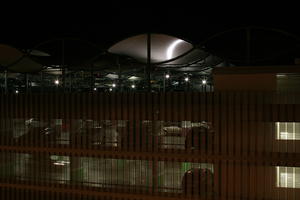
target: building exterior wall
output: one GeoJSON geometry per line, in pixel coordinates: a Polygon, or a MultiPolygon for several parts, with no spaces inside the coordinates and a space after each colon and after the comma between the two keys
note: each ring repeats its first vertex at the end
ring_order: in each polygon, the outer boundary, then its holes
{"type": "Polygon", "coordinates": [[[224,91],[275,91],[276,89],[276,74],[274,73],[267,73],[263,74],[215,74],[214,77],[214,86],[215,90],[224,91]]]}
{"type": "MultiPolygon", "coordinates": [[[[292,140],[278,139],[277,127],[279,122],[300,122],[300,114],[299,93],[251,92],[226,92],[209,93],[149,93],[71,94],[34,94],[0,95],[0,191],[1,199],[37,199],[43,194],[49,199],[76,199],[81,197],[85,199],[151,199],[192,199],[299,199],[300,188],[286,187],[279,187],[277,167],[300,167],[300,154],[299,140],[296,138],[292,140]]],[[[296,180],[298,175],[294,175],[296,180]]]]}

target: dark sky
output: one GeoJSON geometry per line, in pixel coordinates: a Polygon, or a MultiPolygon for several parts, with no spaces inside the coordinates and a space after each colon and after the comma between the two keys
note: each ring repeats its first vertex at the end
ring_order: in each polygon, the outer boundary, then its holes
{"type": "MultiPolygon", "coordinates": [[[[96,6],[87,8],[83,6],[81,9],[69,7],[61,9],[46,7],[42,9],[36,9],[33,7],[28,11],[24,9],[22,13],[17,16],[12,16],[5,13],[1,15],[1,33],[0,43],[5,43],[20,48],[31,48],[42,42],[56,38],[67,37],[77,38],[89,41],[104,48],[107,48],[116,42],[131,36],[148,32],[163,33],[173,35],[191,42],[194,44],[198,44],[215,34],[233,28],[248,26],[256,26],[281,30],[294,34],[300,38],[300,28],[298,20],[299,18],[296,5],[292,5],[286,6],[282,3],[276,5],[272,1],[272,5],[252,4],[243,1],[240,5],[232,5],[224,6],[218,3],[207,5],[198,4],[186,6],[182,4],[172,5],[165,7],[152,3],[133,6],[117,4],[112,6],[96,6]]],[[[239,41],[234,34],[228,39],[218,40],[214,47],[218,47],[221,51],[228,51],[229,46],[235,43],[244,46],[244,41],[240,40],[239,41]]],[[[268,41],[269,49],[273,49],[272,45],[276,46],[277,40],[275,37],[272,41],[268,41]]],[[[259,39],[259,44],[264,39],[259,39]]]]}
{"type": "Polygon", "coordinates": [[[217,4],[209,6],[202,6],[201,2],[195,6],[173,5],[166,7],[160,7],[152,4],[148,6],[144,3],[138,6],[126,6],[122,5],[108,6],[99,6],[95,9],[73,9],[69,7],[65,10],[47,8],[41,9],[36,9],[32,8],[27,12],[22,13],[17,16],[13,16],[4,14],[1,15],[1,41],[6,42],[19,43],[20,45],[33,44],[37,42],[57,37],[77,37],[105,44],[133,35],[150,31],[171,34],[196,43],[200,42],[207,37],[218,32],[231,28],[250,25],[278,28],[298,33],[299,29],[297,12],[274,6],[266,7],[252,5],[252,6],[247,5],[240,7],[233,6],[229,8],[217,4]]]}

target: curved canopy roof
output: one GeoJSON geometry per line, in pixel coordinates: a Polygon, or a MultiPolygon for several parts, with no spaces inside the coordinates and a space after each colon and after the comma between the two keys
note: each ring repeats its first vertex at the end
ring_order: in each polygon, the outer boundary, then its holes
{"type": "Polygon", "coordinates": [[[15,48],[11,47],[7,45],[0,44],[0,67],[2,67],[7,70],[15,72],[24,73],[37,72],[42,70],[44,66],[40,64],[31,59],[22,52],[15,48]]]}
{"type": "MultiPolygon", "coordinates": [[[[51,88],[54,79],[64,79],[65,87],[87,88],[94,86],[98,88],[104,88],[113,87],[112,83],[118,84],[117,87],[124,88],[134,83],[137,89],[143,89],[148,83],[148,73],[151,73],[151,83],[153,88],[160,90],[164,85],[175,90],[183,90],[187,85],[191,85],[195,88],[200,88],[202,78],[210,82],[212,69],[224,66],[231,66],[244,60],[246,53],[242,52],[246,43],[244,40],[248,29],[242,28],[240,29],[234,29],[214,35],[203,42],[193,44],[180,38],[165,34],[151,33],[151,69],[147,68],[147,42],[148,34],[141,34],[122,40],[107,48],[112,42],[102,48],[98,44],[75,38],[60,38],[46,41],[34,46],[22,47],[18,46],[19,50],[7,45],[0,44],[0,71],[6,70],[10,72],[0,78],[8,78],[8,87],[12,86],[22,88],[24,84],[23,73],[27,73],[28,77],[33,86],[47,86],[51,88]],[[29,73],[42,71],[41,76],[37,74],[28,74],[29,73]],[[188,84],[184,81],[186,77],[190,78],[188,84]],[[15,74],[11,74],[11,72],[19,72],[15,74]],[[20,48],[25,50],[19,51],[20,48]],[[241,47],[236,45],[241,44],[241,47]]],[[[251,53],[249,58],[255,61],[261,62],[260,52],[264,54],[269,54],[268,52],[256,45],[255,41],[251,41],[251,53]]],[[[281,42],[284,44],[290,43],[291,50],[295,51],[299,48],[293,48],[300,43],[293,44],[291,39],[286,38],[281,42]]],[[[262,32],[252,27],[249,33],[258,39],[262,32]]],[[[267,42],[268,37],[262,37],[259,41],[267,42]]],[[[275,49],[276,44],[268,46],[268,49],[275,49]]],[[[281,32],[277,32],[271,36],[280,36],[281,32]]],[[[120,36],[114,42],[124,38],[120,36]]],[[[284,47],[284,45],[279,45],[278,48],[284,47]]],[[[281,50],[286,51],[287,47],[281,50]]],[[[166,34],[173,34],[169,32],[166,34]]]]}
{"type": "Polygon", "coordinates": [[[15,48],[8,46],[9,45],[0,44],[0,65],[4,67],[6,67],[13,64],[14,63],[18,60],[22,58],[23,57],[23,53],[15,48]]]}
{"type": "Polygon", "coordinates": [[[169,62],[166,62],[166,64],[171,65],[181,65],[193,63],[197,61],[199,61],[205,59],[209,54],[209,53],[202,50],[198,48],[194,48],[186,54],[185,54],[181,56],[176,59],[169,62]]]}
{"type": "MultiPolygon", "coordinates": [[[[33,50],[30,50],[26,53],[12,47],[5,45],[0,45],[0,66],[12,72],[27,73],[42,71],[51,74],[61,74],[61,66],[57,63],[63,62],[65,67],[70,70],[97,71],[105,71],[108,73],[135,73],[144,71],[145,64],[147,61],[147,44],[148,34],[140,34],[120,41],[112,46],[105,52],[101,51],[92,45],[83,41],[74,39],[68,39],[64,40],[60,39],[53,40],[43,43],[33,50]],[[56,49],[63,44],[63,49],[56,49]],[[74,42],[80,46],[72,45],[74,42]],[[92,51],[87,51],[87,49],[92,49],[92,51]],[[92,56],[95,58],[89,60],[92,56]],[[82,51],[86,52],[81,55],[82,51]],[[83,46],[89,48],[82,48],[83,46]]],[[[170,70],[186,72],[200,72],[221,63],[222,59],[212,55],[201,48],[197,48],[192,44],[179,38],[164,34],[150,33],[151,41],[151,63],[160,71],[170,70]]]]}
{"type": "MultiPolygon", "coordinates": [[[[163,34],[150,34],[151,42],[151,63],[158,63],[165,62],[171,60],[188,52],[193,49],[193,45],[188,42],[175,37],[163,34]]],[[[135,36],[123,40],[117,43],[110,47],[108,51],[111,53],[129,56],[141,62],[146,63],[147,61],[147,34],[143,34],[135,36]]]]}

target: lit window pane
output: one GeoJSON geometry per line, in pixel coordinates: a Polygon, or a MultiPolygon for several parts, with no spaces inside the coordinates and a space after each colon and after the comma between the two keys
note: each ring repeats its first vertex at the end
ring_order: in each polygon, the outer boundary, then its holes
{"type": "Polygon", "coordinates": [[[280,166],[276,167],[277,175],[277,187],[290,188],[300,188],[300,167],[278,167],[280,166]]]}
{"type": "Polygon", "coordinates": [[[296,122],[277,122],[275,123],[276,139],[281,140],[300,140],[300,123],[296,122]]]}

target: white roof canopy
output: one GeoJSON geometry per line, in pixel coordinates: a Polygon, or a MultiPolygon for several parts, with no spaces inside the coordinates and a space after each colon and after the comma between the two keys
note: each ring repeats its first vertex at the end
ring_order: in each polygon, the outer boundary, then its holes
{"type": "MultiPolygon", "coordinates": [[[[188,42],[172,36],[161,34],[150,34],[151,38],[151,63],[158,63],[165,62],[169,60],[173,59],[186,53],[193,49],[193,45],[188,42]]],[[[147,34],[142,34],[140,35],[134,36],[121,41],[110,47],[108,51],[111,53],[129,56],[141,62],[146,63],[147,61],[147,34]]]]}

